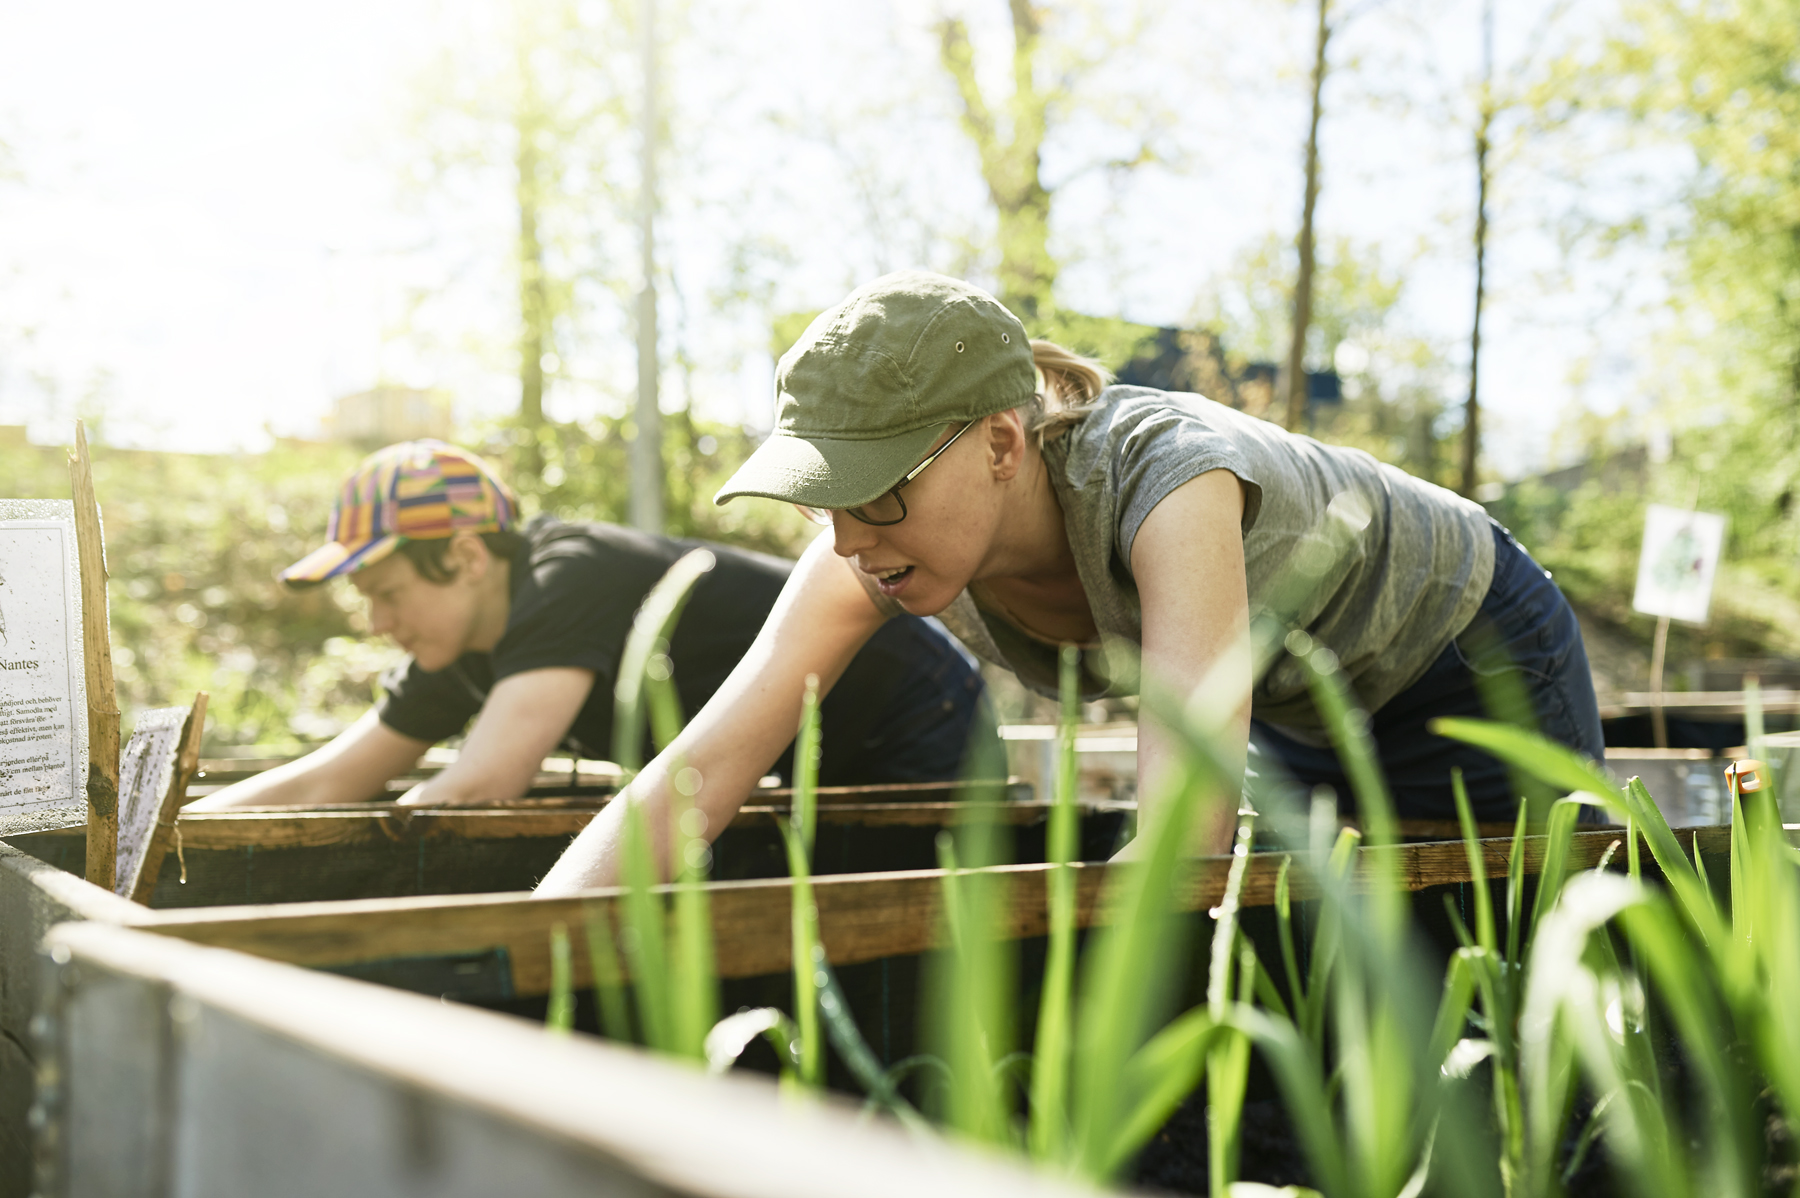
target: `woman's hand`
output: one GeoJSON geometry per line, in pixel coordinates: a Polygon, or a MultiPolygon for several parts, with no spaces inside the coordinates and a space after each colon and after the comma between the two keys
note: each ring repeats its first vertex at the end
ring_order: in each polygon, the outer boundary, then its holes
{"type": "MultiPolygon", "coordinates": [[[[1142,605],[1142,673],[1190,701],[1191,709],[1210,709],[1232,769],[1241,778],[1247,751],[1251,689],[1247,589],[1241,526],[1244,506],[1242,485],[1233,473],[1220,469],[1197,476],[1166,496],[1144,520],[1130,549],[1130,562],[1142,605]]],[[[1141,826],[1171,770],[1172,734],[1153,720],[1139,719],[1138,786],[1141,826]]],[[[1235,826],[1238,790],[1232,787],[1225,800],[1204,814],[1197,847],[1208,854],[1228,852],[1235,826]]]]}

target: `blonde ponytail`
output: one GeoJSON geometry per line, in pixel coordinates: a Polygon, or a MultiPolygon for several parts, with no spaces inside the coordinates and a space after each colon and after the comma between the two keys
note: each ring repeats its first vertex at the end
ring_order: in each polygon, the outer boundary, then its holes
{"type": "Polygon", "coordinates": [[[1043,379],[1038,408],[1031,425],[1040,446],[1059,437],[1082,420],[1094,408],[1094,402],[1110,381],[1110,373],[1096,360],[1079,355],[1051,341],[1033,339],[1030,343],[1035,367],[1043,379]]]}

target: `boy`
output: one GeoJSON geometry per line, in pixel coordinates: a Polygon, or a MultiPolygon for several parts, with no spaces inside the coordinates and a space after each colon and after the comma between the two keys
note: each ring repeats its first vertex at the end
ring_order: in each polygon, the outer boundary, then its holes
{"type": "MultiPolygon", "coordinates": [[[[622,648],[639,603],[668,567],[697,544],[602,524],[566,523],[543,515],[519,528],[516,499],[481,458],[441,442],[415,440],[371,454],[347,479],[334,506],[326,544],[281,574],[289,586],[313,586],[343,575],[368,599],[372,632],[390,637],[410,656],[383,676],[383,696],[376,707],[326,745],[301,759],[226,788],[187,809],[206,812],[249,806],[310,806],[378,798],[388,780],[409,770],[431,744],[469,730],[456,762],[403,797],[409,804],[471,804],[520,796],[552,750],[598,760],[612,757],[613,692],[622,648]]],[[[822,705],[822,785],[955,779],[973,732],[992,738],[977,671],[933,624],[911,617],[891,622],[854,660],[822,705]]],[[[697,584],[672,636],[669,654],[684,713],[697,712],[752,647],[792,568],[791,561],[712,544],[718,565],[697,584]]],[[[775,772],[789,776],[791,745],[775,772]]]]}

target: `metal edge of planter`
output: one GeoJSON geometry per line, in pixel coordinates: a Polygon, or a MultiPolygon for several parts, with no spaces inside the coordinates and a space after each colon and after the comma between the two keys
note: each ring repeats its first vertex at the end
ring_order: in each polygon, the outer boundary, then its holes
{"type": "Polygon", "coordinates": [[[31,1150],[26,1116],[32,1101],[36,1060],[29,1026],[39,1006],[36,955],[43,936],[52,926],[73,920],[99,920],[120,924],[140,922],[151,914],[145,909],[0,841],[0,1198],[24,1198],[33,1192],[29,1162],[31,1150]]]}
{"type": "Polygon", "coordinates": [[[474,1195],[678,1194],[739,1198],[808,1198],[827,1195],[1071,1195],[1094,1192],[1012,1162],[861,1117],[849,1103],[785,1097],[770,1080],[741,1076],[709,1077],[695,1069],[588,1037],[558,1037],[524,1021],[136,930],[90,922],[52,928],[40,958],[44,1012],[37,1025],[47,1066],[37,1115],[41,1192],[65,1197],[260,1194],[268,1198],[319,1193],[474,1195]]]}

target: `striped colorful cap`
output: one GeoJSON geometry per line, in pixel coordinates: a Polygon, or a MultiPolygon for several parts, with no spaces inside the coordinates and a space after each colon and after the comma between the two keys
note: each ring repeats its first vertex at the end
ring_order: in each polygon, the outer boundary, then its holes
{"type": "Polygon", "coordinates": [[[329,542],[279,574],[284,583],[315,583],[358,570],[386,558],[405,541],[448,538],[460,529],[482,534],[509,529],[517,518],[518,499],[479,456],[437,440],[419,440],[390,445],[368,456],[346,480],[332,509],[327,532],[329,542]]]}

